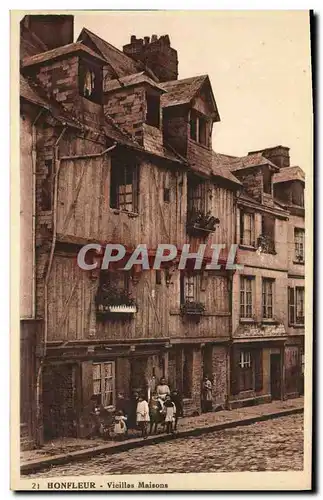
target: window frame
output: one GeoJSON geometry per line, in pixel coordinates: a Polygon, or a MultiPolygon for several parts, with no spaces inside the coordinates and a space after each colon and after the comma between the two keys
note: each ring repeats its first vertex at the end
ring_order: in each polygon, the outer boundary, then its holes
{"type": "Polygon", "coordinates": [[[255,214],[256,213],[242,210],[240,212],[240,245],[255,248],[255,214]],[[246,219],[249,219],[250,223],[250,229],[246,229],[246,219]],[[245,238],[246,230],[248,235],[250,232],[250,237],[249,239],[245,238]]]}
{"type": "Polygon", "coordinates": [[[188,213],[192,213],[197,212],[207,213],[207,184],[205,180],[195,175],[191,175],[188,179],[187,194],[187,207],[188,213]]]}
{"type": "Polygon", "coordinates": [[[190,109],[190,139],[196,143],[205,147],[209,148],[210,144],[209,129],[210,125],[210,121],[207,116],[201,113],[194,109],[190,109]]]}
{"type": "Polygon", "coordinates": [[[79,59],[78,70],[78,79],[79,93],[83,98],[91,101],[97,104],[102,104],[103,100],[103,68],[99,65],[92,61],[91,62],[84,58],[79,59]],[[86,95],[84,91],[85,85],[85,78],[87,73],[91,73],[94,74],[93,86],[93,90],[90,95],[86,95]]]}
{"type": "Polygon", "coordinates": [[[274,300],[273,302],[274,293],[275,279],[269,278],[263,278],[262,281],[262,319],[265,320],[273,320],[274,318],[274,300]],[[271,309],[271,314],[268,313],[268,309],[271,309]],[[270,291],[266,289],[270,287],[270,291]]]}
{"type": "Polygon", "coordinates": [[[255,276],[241,275],[240,278],[240,307],[239,311],[241,320],[249,320],[253,319],[254,306],[253,301],[254,303],[254,288],[255,276]],[[248,284],[248,287],[244,286],[248,284]],[[250,286],[250,289],[246,289],[250,286]]]}
{"type": "Polygon", "coordinates": [[[253,361],[251,351],[241,350],[239,356],[239,380],[240,392],[242,392],[250,390],[254,390],[254,378],[253,361]]]}
{"type": "Polygon", "coordinates": [[[305,287],[295,287],[295,324],[298,325],[304,325],[305,323],[305,287]],[[302,298],[301,302],[302,306],[301,305],[301,310],[303,314],[299,317],[298,304],[298,294],[301,294],[302,298]],[[302,317],[302,320],[297,319],[302,317]]]}
{"type": "Polygon", "coordinates": [[[115,406],[116,398],[116,391],[115,368],[115,361],[106,361],[102,362],[92,362],[92,377],[93,391],[93,395],[97,396],[100,395],[101,405],[105,407],[110,406],[115,406]],[[94,378],[95,373],[94,372],[94,367],[100,366],[100,378],[94,378]],[[106,378],[106,373],[105,368],[106,365],[111,365],[111,376],[106,378]],[[112,390],[106,391],[106,380],[112,380],[111,389],[112,390]],[[111,394],[111,404],[105,404],[106,394],[111,394]],[[100,381],[100,390],[98,391],[95,390],[95,382],[100,381]],[[104,392],[102,392],[102,387],[104,387],[104,392]],[[104,398],[102,397],[104,393],[104,398]]]}
{"type": "Polygon", "coordinates": [[[161,103],[160,94],[151,90],[146,90],[146,114],[145,123],[150,126],[160,129],[161,125],[161,103]],[[157,108],[155,108],[157,102],[157,108]]]}
{"type": "Polygon", "coordinates": [[[181,301],[180,299],[181,305],[187,303],[194,303],[200,301],[200,295],[201,275],[198,273],[189,272],[181,275],[180,289],[181,287],[181,301]],[[192,289],[192,293],[190,295],[187,291],[188,287],[192,289]]]}
{"type": "Polygon", "coordinates": [[[110,208],[126,213],[132,213],[139,214],[139,180],[140,168],[137,162],[131,162],[128,158],[122,157],[112,157],[111,161],[110,182],[110,197],[109,204],[110,208]],[[127,176],[131,174],[131,182],[128,182],[127,176]],[[131,201],[126,200],[131,195],[131,201]],[[124,192],[120,192],[121,187],[123,188],[124,192]],[[120,198],[124,199],[120,204],[120,198]],[[127,206],[132,209],[128,211],[127,206]]]}
{"type": "Polygon", "coordinates": [[[305,230],[304,228],[294,227],[294,261],[298,262],[299,263],[304,263],[305,261],[305,230]],[[298,256],[302,257],[302,260],[298,259],[298,256]],[[301,237],[299,241],[297,241],[297,240],[300,235],[301,237]]]}

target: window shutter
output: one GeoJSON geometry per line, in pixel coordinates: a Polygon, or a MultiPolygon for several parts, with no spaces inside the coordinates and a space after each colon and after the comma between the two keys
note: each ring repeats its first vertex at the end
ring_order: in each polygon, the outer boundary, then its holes
{"type": "Polygon", "coordinates": [[[233,347],[231,347],[230,359],[231,369],[231,394],[234,395],[239,393],[240,391],[240,373],[239,360],[240,354],[239,350],[233,347]]]}
{"type": "Polygon", "coordinates": [[[183,304],[185,303],[185,289],[184,274],[185,273],[181,272],[180,277],[180,303],[183,304]]]}
{"type": "Polygon", "coordinates": [[[254,351],[254,356],[255,376],[255,391],[261,391],[263,387],[263,368],[262,357],[263,359],[262,353],[262,349],[254,351]]]}
{"type": "Polygon", "coordinates": [[[240,210],[240,243],[243,244],[244,240],[244,212],[240,210]]]}

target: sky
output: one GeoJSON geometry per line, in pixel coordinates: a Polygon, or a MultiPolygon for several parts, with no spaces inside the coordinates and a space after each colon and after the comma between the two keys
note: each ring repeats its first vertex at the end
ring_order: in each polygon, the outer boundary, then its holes
{"type": "Polygon", "coordinates": [[[214,125],[213,140],[213,149],[218,152],[238,156],[246,155],[250,151],[277,145],[290,146],[291,165],[300,165],[306,173],[312,171],[312,102],[309,22],[308,11],[117,11],[75,13],[74,33],[76,39],[83,26],[89,29],[119,48],[130,42],[131,33],[141,38],[145,36],[169,34],[172,47],[178,51],[179,69],[179,79],[208,73],[210,79],[221,120],[214,125]]]}

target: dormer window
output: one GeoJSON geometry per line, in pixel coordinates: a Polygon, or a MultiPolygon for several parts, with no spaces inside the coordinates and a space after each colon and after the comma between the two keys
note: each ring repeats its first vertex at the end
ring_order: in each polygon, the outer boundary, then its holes
{"type": "Polygon", "coordinates": [[[102,85],[102,68],[94,63],[92,62],[90,63],[81,59],[79,62],[79,93],[85,98],[94,102],[98,103],[102,103],[102,96],[103,92],[102,85]]]}
{"type": "Polygon", "coordinates": [[[191,139],[203,145],[208,146],[208,120],[203,116],[194,110],[191,110],[190,125],[190,135],[191,139]]]}
{"type": "Polygon", "coordinates": [[[146,103],[147,107],[146,118],[146,122],[147,124],[157,128],[160,128],[160,95],[153,91],[151,90],[146,92],[146,103]]]}

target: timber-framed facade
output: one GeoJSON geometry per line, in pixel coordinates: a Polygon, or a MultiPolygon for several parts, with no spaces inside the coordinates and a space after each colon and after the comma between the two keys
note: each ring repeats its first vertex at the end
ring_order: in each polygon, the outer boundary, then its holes
{"type": "MultiPolygon", "coordinates": [[[[26,16],[21,22],[21,164],[21,244],[23,259],[21,270],[21,425],[24,447],[60,436],[87,437],[93,395],[99,395],[103,406],[114,406],[118,390],[128,396],[134,389],[146,392],[163,376],[184,395],[184,415],[193,415],[201,412],[201,380],[207,372],[213,383],[213,410],[296,396],[302,392],[302,364],[304,333],[304,177],[300,168],[289,166],[288,148],[278,146],[240,158],[215,153],[212,142],[213,124],[221,120],[208,75],[178,80],[178,58],[168,36],[135,38],[120,51],[84,27],[77,42],[73,42],[73,16],[46,16],[46,30],[41,16],[26,16]],[[110,271],[83,271],[77,264],[78,251],[87,243],[119,243],[130,251],[140,244],[146,244],[153,260],[159,243],[173,244],[180,249],[188,242],[193,253],[202,242],[207,244],[206,259],[212,244],[239,245],[237,262],[244,265],[244,271],[226,269],[227,252],[220,254],[220,269],[195,271],[189,267],[183,271],[166,264],[159,270],[143,270],[138,266],[126,273],[116,266],[110,271]]],[[[89,254],[91,263],[97,256],[89,254]]]]}

